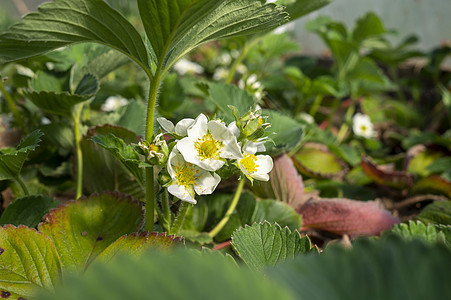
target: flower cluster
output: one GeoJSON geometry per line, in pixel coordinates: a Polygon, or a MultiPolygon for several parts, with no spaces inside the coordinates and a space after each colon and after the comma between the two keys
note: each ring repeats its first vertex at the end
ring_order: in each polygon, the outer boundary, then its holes
{"type": "MultiPolygon", "coordinates": [[[[249,132],[248,123],[253,120],[259,120],[260,116],[255,117],[255,111],[251,117],[247,116],[245,121],[239,122],[239,128],[236,121],[227,126],[222,120],[209,120],[204,114],[200,114],[196,119],[183,119],[175,125],[164,117],[156,119],[165,133],[175,138],[167,160],[167,170],[171,179],[166,185],[168,192],[181,200],[194,204],[196,203],[195,194],[201,195],[210,194],[215,190],[221,179],[217,172],[224,167],[233,167],[251,181],[255,179],[265,181],[269,180],[269,173],[273,166],[272,158],[267,155],[256,155],[257,152],[262,152],[266,150],[264,146],[265,140],[261,138],[257,140],[248,140],[246,136],[252,136],[253,132],[249,132]]],[[[250,126],[257,130],[264,124],[261,120],[259,124],[250,126]]]]}

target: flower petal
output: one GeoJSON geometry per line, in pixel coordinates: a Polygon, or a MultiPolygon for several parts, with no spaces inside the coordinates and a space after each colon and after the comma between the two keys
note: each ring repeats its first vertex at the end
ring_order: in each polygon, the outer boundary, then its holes
{"type": "Polygon", "coordinates": [[[214,191],[221,180],[220,176],[219,176],[215,173],[214,172],[213,176],[208,172],[204,172],[196,182],[196,184],[194,188],[197,194],[200,195],[210,194],[214,191]]]}
{"type": "Polygon", "coordinates": [[[223,141],[225,140],[229,140],[235,137],[231,131],[220,121],[216,120],[212,120],[208,122],[207,127],[209,131],[214,139],[223,141]]]}
{"type": "Polygon", "coordinates": [[[260,173],[262,174],[257,173],[253,173],[251,176],[256,179],[262,181],[269,181],[269,175],[266,173],[260,173]]]}
{"type": "Polygon", "coordinates": [[[171,133],[174,132],[175,128],[174,124],[170,121],[167,119],[163,117],[159,117],[158,119],[157,117],[157,121],[162,129],[163,129],[167,132],[171,133]]]}
{"type": "Polygon", "coordinates": [[[233,135],[237,138],[239,137],[240,133],[240,131],[236,124],[236,121],[233,121],[233,122],[229,124],[227,128],[228,128],[230,132],[232,132],[233,135]]]}
{"type": "Polygon", "coordinates": [[[207,132],[207,124],[208,120],[206,116],[204,114],[200,114],[196,119],[194,123],[191,127],[187,129],[187,134],[190,139],[194,141],[198,139],[202,139],[202,138],[207,132]]]}
{"type": "Polygon", "coordinates": [[[192,204],[196,204],[197,202],[193,197],[191,194],[191,191],[187,187],[174,184],[168,187],[168,192],[176,197],[181,200],[192,204]]]}
{"type": "Polygon", "coordinates": [[[272,170],[273,166],[273,162],[272,158],[268,155],[257,155],[256,157],[257,159],[256,164],[258,165],[257,172],[257,173],[262,174],[262,173],[266,174],[270,172],[272,170]]]}
{"type": "Polygon", "coordinates": [[[177,135],[184,136],[184,137],[187,136],[187,132],[188,128],[194,124],[195,120],[190,118],[185,118],[178,122],[175,126],[175,132],[177,135]]]}

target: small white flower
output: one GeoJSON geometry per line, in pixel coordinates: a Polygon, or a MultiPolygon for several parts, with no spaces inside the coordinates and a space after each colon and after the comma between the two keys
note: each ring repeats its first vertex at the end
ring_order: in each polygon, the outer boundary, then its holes
{"type": "Polygon", "coordinates": [[[181,200],[194,204],[198,203],[194,198],[196,192],[199,195],[210,194],[215,190],[221,179],[217,174],[210,175],[210,172],[204,170],[195,165],[185,161],[178,149],[176,144],[169,156],[168,163],[168,171],[173,183],[168,188],[168,192],[181,200]]]}
{"type": "Polygon", "coordinates": [[[198,64],[190,61],[186,59],[181,59],[174,65],[174,69],[179,75],[192,74],[201,74],[204,72],[204,68],[198,64]]]}
{"type": "Polygon", "coordinates": [[[230,64],[232,60],[232,56],[228,53],[227,52],[222,54],[221,54],[219,58],[220,64],[222,64],[222,65],[226,66],[230,64]]]}
{"type": "Polygon", "coordinates": [[[363,114],[359,113],[356,113],[353,118],[353,131],[355,135],[360,136],[366,138],[370,138],[374,136],[373,124],[372,124],[370,119],[368,115],[363,114]]]}
{"type": "Polygon", "coordinates": [[[310,124],[314,124],[315,122],[314,118],[309,114],[304,112],[300,112],[302,113],[299,113],[298,117],[303,120],[307,123],[310,124]]]}
{"type": "Polygon", "coordinates": [[[170,121],[163,117],[159,117],[161,118],[157,118],[157,121],[160,125],[162,129],[166,132],[172,134],[176,133],[175,134],[181,137],[186,137],[188,128],[192,126],[194,124],[195,120],[190,118],[186,118],[179,121],[174,127],[174,124],[170,121]]]}
{"type": "Polygon", "coordinates": [[[249,180],[253,181],[255,179],[263,181],[268,181],[269,177],[268,173],[272,170],[273,166],[273,161],[271,157],[267,155],[255,155],[255,153],[263,149],[264,149],[264,145],[261,143],[256,143],[248,141],[243,147],[243,157],[237,161],[238,165],[240,169],[249,180]]]}
{"type": "Polygon", "coordinates": [[[104,104],[102,104],[101,109],[104,111],[109,112],[114,111],[123,106],[127,104],[128,104],[128,100],[120,96],[111,96],[107,98],[104,104]]]}
{"type": "Polygon", "coordinates": [[[177,144],[178,149],[182,154],[185,160],[198,166],[206,170],[215,171],[221,168],[225,163],[226,159],[238,159],[242,157],[242,155],[236,139],[232,132],[225,126],[223,122],[216,120],[209,121],[205,115],[200,114],[196,119],[194,124],[187,130],[187,137],[180,140],[177,144]]]}
{"type": "Polygon", "coordinates": [[[213,75],[213,79],[215,80],[219,80],[226,79],[228,77],[229,73],[230,72],[226,69],[221,67],[216,69],[213,75]]]}
{"type": "Polygon", "coordinates": [[[36,74],[29,68],[25,67],[21,65],[17,65],[16,68],[18,74],[23,75],[28,77],[32,77],[36,74]]]}
{"type": "Polygon", "coordinates": [[[47,117],[42,117],[41,119],[41,123],[42,125],[46,125],[51,124],[50,118],[49,120],[47,117]]]}
{"type": "Polygon", "coordinates": [[[236,67],[236,72],[240,73],[241,74],[245,74],[247,71],[247,67],[243,64],[238,64],[237,69],[236,67]]]}

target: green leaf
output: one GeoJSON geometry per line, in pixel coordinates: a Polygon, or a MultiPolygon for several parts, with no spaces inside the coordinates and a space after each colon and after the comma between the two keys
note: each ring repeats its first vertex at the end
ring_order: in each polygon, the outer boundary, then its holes
{"type": "Polygon", "coordinates": [[[231,109],[227,106],[231,105],[237,108],[240,116],[244,115],[256,104],[256,99],[247,92],[234,85],[222,83],[209,83],[209,96],[207,99],[214,103],[219,109],[219,114],[223,117],[225,122],[229,123],[235,120],[231,109]]]}
{"type": "Polygon", "coordinates": [[[451,225],[451,201],[437,201],[425,207],[421,213],[417,217],[417,219],[427,224],[436,224],[451,225]]]}
{"type": "Polygon", "coordinates": [[[206,42],[223,38],[248,34],[252,34],[277,27],[286,20],[287,14],[282,11],[282,7],[271,4],[265,5],[262,1],[246,0],[225,1],[221,0],[169,0],[165,1],[155,0],[138,0],[139,11],[148,38],[156,55],[156,59],[161,66],[164,73],[180,58],[196,47],[206,42]]]}
{"type": "Polygon", "coordinates": [[[25,16],[22,21],[14,25],[5,33],[0,36],[0,64],[39,55],[55,49],[77,43],[92,42],[103,44],[120,51],[134,60],[144,69],[149,69],[149,62],[147,52],[140,35],[133,26],[119,13],[101,0],[56,0],[40,6],[38,10],[25,16]]]}
{"type": "Polygon", "coordinates": [[[132,146],[128,145],[121,139],[110,133],[104,135],[96,135],[90,139],[97,144],[110,152],[122,165],[128,169],[133,176],[137,179],[140,184],[144,185],[144,173],[143,169],[139,167],[141,161],[139,155],[134,150],[132,146]]]}
{"type": "Polygon", "coordinates": [[[318,300],[323,299],[345,299],[352,300],[363,299],[374,300],[385,299],[389,300],[408,299],[414,300],[429,299],[446,299],[451,297],[451,286],[447,283],[451,282],[451,252],[445,247],[439,244],[429,245],[417,240],[413,241],[404,241],[398,237],[391,236],[374,241],[366,239],[358,240],[353,244],[352,249],[345,249],[337,245],[327,249],[323,254],[305,257],[299,257],[289,263],[280,266],[269,271],[269,275],[272,280],[282,282],[291,289],[296,299],[318,300]]]}
{"type": "Polygon", "coordinates": [[[49,92],[63,92],[63,88],[64,84],[67,79],[66,77],[61,78],[50,74],[42,70],[38,70],[35,74],[35,75],[30,82],[30,87],[34,90],[38,92],[44,91],[49,92]]]}
{"type": "Polygon", "coordinates": [[[126,106],[121,109],[122,113],[121,118],[117,121],[116,125],[121,126],[130,130],[134,132],[139,135],[144,136],[146,132],[144,132],[146,124],[146,108],[145,104],[141,101],[130,101],[126,106]]]}
{"type": "Polygon", "coordinates": [[[91,99],[91,95],[84,96],[76,95],[72,95],[66,92],[61,93],[41,91],[42,92],[27,91],[24,93],[26,97],[42,110],[46,112],[51,113],[62,115],[70,118],[72,107],[87,100],[91,99]]]}
{"type": "Polygon", "coordinates": [[[302,125],[293,119],[287,116],[275,111],[269,110],[264,110],[263,113],[264,116],[268,116],[267,122],[271,124],[271,127],[267,130],[273,132],[273,134],[269,136],[273,141],[275,143],[267,143],[266,145],[267,153],[272,156],[276,156],[283,153],[287,152],[292,149],[299,144],[303,136],[303,129],[302,125]]]}
{"type": "Polygon", "coordinates": [[[36,299],[46,300],[61,299],[84,300],[161,299],[180,299],[189,300],[208,299],[223,300],[234,299],[239,300],[254,299],[271,300],[275,299],[282,300],[294,299],[282,286],[268,280],[264,276],[239,267],[231,260],[218,252],[208,253],[201,253],[197,251],[177,250],[179,251],[165,252],[152,251],[139,258],[126,256],[119,257],[106,264],[95,264],[85,275],[66,279],[64,286],[57,290],[55,294],[43,294],[36,299]]]}
{"type": "Polygon", "coordinates": [[[312,246],[308,237],[301,237],[298,231],[291,232],[291,230],[286,227],[282,229],[278,224],[271,225],[270,223],[266,222],[262,224],[256,224],[242,228],[235,232],[232,237],[232,245],[237,253],[250,268],[257,270],[261,270],[267,266],[272,266],[292,259],[300,253],[306,253],[310,252],[312,246]]]}
{"type": "Polygon", "coordinates": [[[446,244],[451,248],[451,239],[447,241],[446,234],[441,230],[445,229],[447,233],[451,233],[451,225],[438,227],[438,225],[430,224],[425,225],[424,223],[420,222],[409,221],[408,223],[402,223],[394,226],[394,228],[390,231],[396,234],[407,240],[411,240],[415,238],[431,243],[437,243],[437,242],[446,244]]]}
{"type": "Polygon", "coordinates": [[[53,290],[55,286],[61,285],[61,264],[55,248],[51,241],[43,234],[24,226],[17,227],[9,225],[0,228],[0,292],[2,298],[23,299],[18,297],[32,297],[37,290],[44,289],[53,290]]]}
{"type": "Polygon", "coordinates": [[[182,245],[184,241],[181,237],[167,236],[166,233],[153,233],[143,232],[139,234],[135,233],[121,237],[105,249],[96,259],[95,261],[108,262],[118,255],[140,256],[150,249],[158,249],[163,250],[178,245],[182,245]]]}
{"type": "Polygon", "coordinates": [[[275,3],[285,6],[285,11],[289,13],[290,17],[290,21],[293,21],[301,17],[321,8],[326,5],[332,2],[332,0],[279,0],[275,3]]]}
{"type": "Polygon", "coordinates": [[[56,121],[49,124],[44,125],[43,124],[41,128],[45,135],[43,139],[48,142],[59,148],[70,150],[74,147],[74,134],[72,126],[66,122],[60,121],[56,121]]]}
{"type": "Polygon", "coordinates": [[[88,74],[82,78],[77,87],[74,94],[71,94],[67,92],[56,92],[43,90],[39,91],[27,90],[24,93],[33,103],[45,112],[57,114],[70,117],[74,106],[88,100],[96,94],[99,88],[99,84],[97,79],[94,75],[88,74]]]}
{"type": "Polygon", "coordinates": [[[56,201],[52,198],[47,196],[39,195],[31,195],[33,196],[24,197],[17,199],[12,203],[8,205],[6,209],[1,216],[0,221],[0,225],[10,224],[15,225],[24,225],[30,227],[36,227],[41,220],[44,215],[48,213],[51,208],[57,207],[60,203],[59,201],[56,201]]]}
{"type": "Polygon", "coordinates": [[[369,38],[379,36],[387,32],[383,24],[379,17],[371,12],[358,19],[355,25],[355,28],[353,32],[353,40],[357,42],[361,42],[369,38]]]}
{"type": "Polygon", "coordinates": [[[89,60],[84,64],[74,73],[74,77],[73,81],[77,84],[81,80],[82,76],[88,74],[92,74],[96,76],[100,80],[113,71],[131,61],[128,58],[128,57],[117,51],[113,50],[110,50],[101,54],[96,57],[89,60]]]}
{"type": "Polygon", "coordinates": [[[95,192],[100,193],[104,191],[111,191],[115,190],[132,196],[136,198],[144,198],[144,191],[142,183],[137,181],[127,168],[120,163],[110,152],[90,140],[93,135],[100,135],[113,134],[117,137],[122,139],[126,144],[139,142],[136,134],[122,127],[107,125],[89,129],[88,133],[82,138],[81,145],[84,157],[83,162],[83,174],[84,190],[87,195],[95,192]]]}
{"type": "Polygon", "coordinates": [[[123,195],[116,193],[105,193],[100,195],[95,194],[87,198],[80,198],[79,200],[70,202],[51,211],[44,218],[44,222],[39,225],[38,229],[49,237],[55,245],[61,260],[63,270],[71,272],[83,272],[95,258],[112,243],[123,235],[135,232],[141,227],[142,219],[142,213],[140,205],[129,198],[123,195]]]}
{"type": "Polygon", "coordinates": [[[0,151],[0,180],[14,179],[18,177],[22,168],[22,167],[30,152],[35,150],[41,140],[40,141],[40,137],[44,135],[40,130],[36,130],[30,134],[18,145],[16,149],[7,148],[0,151]]]}
{"type": "Polygon", "coordinates": [[[164,82],[161,88],[158,109],[160,113],[167,117],[172,116],[173,112],[181,106],[185,98],[184,91],[177,74],[173,73],[174,74],[169,74],[164,78],[164,82]]]}
{"type": "Polygon", "coordinates": [[[302,220],[300,215],[291,207],[284,203],[278,201],[272,200],[267,199],[258,201],[252,218],[253,222],[261,222],[266,221],[272,223],[276,223],[283,227],[287,227],[292,231],[300,229],[302,224],[302,220]]]}

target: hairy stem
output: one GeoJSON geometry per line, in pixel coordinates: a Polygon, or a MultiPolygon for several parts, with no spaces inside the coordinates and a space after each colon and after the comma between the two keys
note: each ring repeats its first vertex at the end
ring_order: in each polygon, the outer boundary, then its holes
{"type": "MultiPolygon", "coordinates": [[[[159,85],[161,80],[160,74],[162,65],[159,62],[155,75],[150,79],[150,83],[147,107],[146,121],[145,138],[147,141],[151,141],[153,136],[153,132],[154,118],[159,85]]],[[[153,232],[154,226],[155,195],[154,178],[154,167],[149,167],[151,168],[146,168],[145,175],[145,194],[146,202],[145,225],[145,230],[149,232],[153,232]]]]}
{"type": "Polygon", "coordinates": [[[243,188],[245,180],[243,177],[240,181],[236,191],[233,199],[225,215],[221,220],[209,233],[209,234],[212,238],[216,236],[224,227],[230,218],[230,217],[233,213],[237,205],[241,195],[243,188]]]}
{"type": "Polygon", "coordinates": [[[186,215],[189,209],[192,205],[190,203],[186,202],[182,202],[182,203],[176,218],[175,217],[174,223],[171,228],[170,233],[171,234],[177,235],[179,231],[182,226],[186,215]]]}
{"type": "Polygon", "coordinates": [[[81,146],[81,142],[80,121],[81,115],[83,108],[83,102],[76,107],[73,117],[74,127],[75,144],[76,148],[77,165],[76,184],[76,199],[82,196],[83,174],[83,158],[81,146]]]}
{"type": "Polygon", "coordinates": [[[172,225],[171,214],[169,204],[168,196],[167,191],[164,187],[163,190],[161,194],[161,202],[163,214],[164,219],[162,221],[162,225],[164,229],[168,232],[170,231],[171,223],[172,225]]]}
{"type": "Polygon", "coordinates": [[[145,196],[146,200],[145,221],[145,230],[149,232],[149,233],[153,232],[154,228],[155,208],[155,202],[154,175],[153,168],[150,167],[145,169],[145,196]]]}

